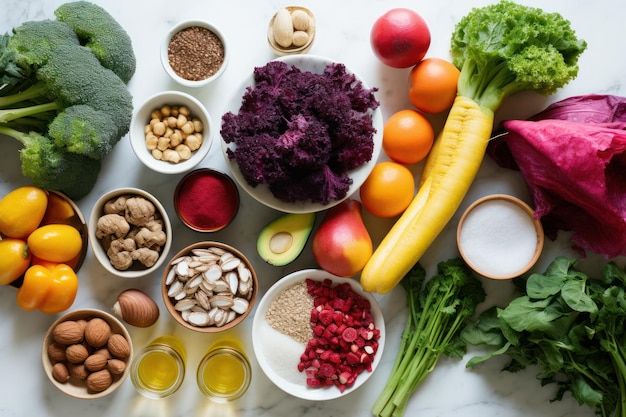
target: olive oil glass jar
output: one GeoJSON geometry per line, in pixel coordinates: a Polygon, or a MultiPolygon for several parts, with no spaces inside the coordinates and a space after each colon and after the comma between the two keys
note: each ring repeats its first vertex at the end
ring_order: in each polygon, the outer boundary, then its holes
{"type": "Polygon", "coordinates": [[[172,336],[163,336],[154,340],[140,351],[134,359],[131,368],[131,380],[138,392],[147,397],[157,399],[166,397],[176,392],[182,384],[185,372],[186,352],[184,346],[180,340],[172,336]]]}
{"type": "Polygon", "coordinates": [[[251,367],[246,356],[236,343],[225,341],[218,341],[211,346],[199,364],[196,377],[198,386],[203,394],[213,401],[223,403],[236,400],[242,396],[247,390],[251,381],[251,367]]]}

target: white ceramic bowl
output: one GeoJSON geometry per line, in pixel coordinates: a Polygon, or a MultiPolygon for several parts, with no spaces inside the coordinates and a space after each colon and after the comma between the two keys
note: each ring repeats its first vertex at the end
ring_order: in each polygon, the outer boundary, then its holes
{"type": "Polygon", "coordinates": [[[177,24],[168,31],[163,40],[160,51],[160,57],[162,65],[166,73],[176,82],[186,87],[202,87],[207,85],[219,78],[225,71],[228,65],[230,54],[226,38],[222,32],[213,24],[203,20],[195,19],[181,22],[177,24]],[[223,61],[218,71],[209,77],[201,80],[188,80],[176,73],[170,64],[168,50],[170,42],[175,34],[187,28],[195,26],[200,27],[208,30],[214,33],[219,39],[223,45],[224,51],[223,61]]]}
{"type": "Polygon", "coordinates": [[[177,91],[164,91],[151,96],[139,107],[132,117],[129,135],[132,149],[139,160],[147,167],[156,172],[167,174],[177,174],[186,172],[191,170],[205,158],[211,148],[213,127],[211,117],[203,104],[194,97],[186,93],[177,91]],[[153,111],[165,105],[185,105],[190,109],[192,117],[198,117],[203,123],[203,141],[199,149],[195,150],[189,159],[174,163],[156,159],[146,145],[146,136],[144,130],[145,126],[150,123],[150,116],[153,111]]]}
{"type": "Polygon", "coordinates": [[[540,220],[534,218],[534,212],[532,208],[519,198],[505,194],[491,194],[478,199],[465,210],[458,224],[457,231],[457,246],[462,257],[475,272],[487,278],[505,280],[521,276],[532,268],[542,253],[544,242],[544,231],[540,220]]]}
{"type": "Polygon", "coordinates": [[[288,394],[302,399],[316,401],[329,400],[344,396],[358,389],[375,371],[382,357],[385,340],[385,325],[383,315],[377,302],[371,294],[365,291],[357,281],[353,279],[337,277],[325,271],[317,269],[308,269],[295,272],[282,278],[268,290],[258,304],[253,323],[252,336],[253,348],[259,365],[268,378],[277,386],[288,394]],[[305,346],[271,327],[265,318],[265,313],[273,301],[284,290],[294,284],[304,281],[308,278],[318,281],[326,279],[332,280],[333,286],[342,283],[349,283],[353,291],[368,300],[376,328],[380,330],[379,345],[372,364],[372,372],[365,370],[359,374],[355,382],[342,392],[335,386],[311,388],[307,386],[305,372],[299,373],[296,367],[299,361],[300,354],[304,352],[305,346]]]}
{"type": "Polygon", "coordinates": [[[99,198],[94,205],[90,214],[88,232],[90,244],[95,257],[104,268],[112,274],[124,278],[136,278],[145,276],[154,272],[165,262],[172,244],[172,229],[170,220],[166,211],[162,204],[151,194],[143,190],[136,188],[128,187],[115,189],[106,193],[99,198]],[[160,214],[163,224],[163,229],[167,237],[165,245],[161,248],[159,257],[156,263],[150,267],[146,267],[135,261],[132,267],[126,270],[118,270],[112,265],[100,240],[96,235],[97,229],[97,223],[103,212],[104,205],[107,201],[123,195],[132,195],[141,196],[147,199],[153,203],[160,214]]]}
{"type": "Polygon", "coordinates": [[[94,399],[101,398],[110,394],[117,390],[123,383],[129,374],[130,368],[130,362],[133,356],[133,346],[131,337],[128,331],[121,321],[109,313],[96,309],[80,309],[68,312],[56,319],[46,332],[42,345],[42,363],[44,371],[53,385],[61,391],[72,397],[83,399],[94,399]],[[128,342],[130,349],[130,355],[124,359],[126,366],[122,374],[115,376],[111,385],[106,390],[98,392],[92,392],[88,390],[85,381],[72,377],[70,380],[64,383],[57,381],[53,376],[52,370],[54,365],[48,353],[49,346],[54,343],[53,334],[53,329],[59,324],[66,321],[88,320],[92,318],[100,318],[106,321],[110,325],[112,334],[120,334],[124,336],[128,342]]]}
{"type": "MultiPolygon", "coordinates": [[[[236,162],[230,159],[226,153],[229,148],[234,149],[236,145],[232,143],[227,144],[222,138],[221,142],[223,154],[227,165],[238,184],[252,197],[261,203],[271,208],[288,213],[308,213],[322,211],[340,203],[359,189],[375,165],[382,149],[382,138],[384,123],[380,105],[373,113],[373,126],[376,130],[373,137],[374,147],[371,159],[360,167],[349,172],[349,176],[353,181],[344,198],[332,201],[325,205],[320,203],[302,202],[291,203],[282,201],[274,196],[266,185],[261,184],[253,188],[243,176],[236,162]]],[[[335,62],[329,58],[312,55],[301,54],[281,57],[276,59],[303,70],[321,74],[326,66],[335,62]]],[[[240,86],[232,97],[227,103],[224,113],[231,112],[235,114],[239,112],[244,94],[247,88],[254,85],[254,75],[251,73],[240,86]]],[[[365,82],[356,74],[356,80],[360,80],[364,88],[369,88],[365,82]]],[[[350,72],[349,68],[345,69],[350,72]]]]}

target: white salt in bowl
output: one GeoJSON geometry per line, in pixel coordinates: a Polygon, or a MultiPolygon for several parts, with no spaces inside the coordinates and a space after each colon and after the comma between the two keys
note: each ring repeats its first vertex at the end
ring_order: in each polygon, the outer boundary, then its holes
{"type": "MultiPolygon", "coordinates": [[[[307,269],[294,272],[278,280],[265,294],[258,304],[257,311],[254,316],[252,334],[253,349],[260,367],[268,378],[278,387],[290,395],[307,400],[319,401],[335,399],[347,395],[356,390],[372,376],[381,360],[385,343],[385,324],[382,312],[375,298],[368,292],[364,291],[359,282],[353,279],[339,277],[319,269],[307,269]],[[308,387],[306,381],[307,377],[306,372],[299,372],[297,367],[301,356],[307,344],[296,341],[296,337],[289,336],[271,326],[266,317],[266,313],[274,301],[287,289],[295,284],[303,282],[308,278],[317,281],[330,280],[333,287],[339,284],[349,284],[353,292],[369,302],[375,328],[379,330],[378,347],[374,355],[371,365],[371,371],[363,370],[357,377],[354,383],[342,392],[337,386],[315,387],[308,387]]],[[[285,305],[285,310],[292,308],[294,303],[290,302],[290,307],[285,305]]]]}
{"type": "Polygon", "coordinates": [[[544,232],[540,221],[534,218],[534,211],[528,204],[516,197],[504,194],[494,194],[480,198],[470,205],[463,214],[459,222],[457,230],[457,245],[463,259],[475,272],[487,278],[504,280],[518,277],[529,271],[537,261],[542,252],[544,241],[544,232]]]}

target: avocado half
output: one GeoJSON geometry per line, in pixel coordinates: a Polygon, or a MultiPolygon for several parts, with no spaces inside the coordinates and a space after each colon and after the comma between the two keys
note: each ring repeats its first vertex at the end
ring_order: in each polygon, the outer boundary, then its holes
{"type": "Polygon", "coordinates": [[[275,266],[282,266],[293,262],[301,253],[305,246],[308,239],[312,232],[316,217],[315,213],[289,213],[281,216],[272,221],[263,227],[259,234],[257,241],[257,250],[260,256],[269,264],[275,266]]]}

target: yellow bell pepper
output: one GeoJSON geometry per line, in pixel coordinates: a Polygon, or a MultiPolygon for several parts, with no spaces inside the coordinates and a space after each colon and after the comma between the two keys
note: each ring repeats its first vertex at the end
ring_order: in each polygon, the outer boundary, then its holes
{"type": "Polygon", "coordinates": [[[18,289],[16,298],[18,306],[23,309],[29,311],[37,309],[44,313],[51,314],[58,313],[68,309],[73,303],[77,294],[78,284],[78,279],[76,274],[72,268],[65,264],[58,264],[48,267],[41,265],[32,265],[25,273],[22,286],[18,289]]]}

